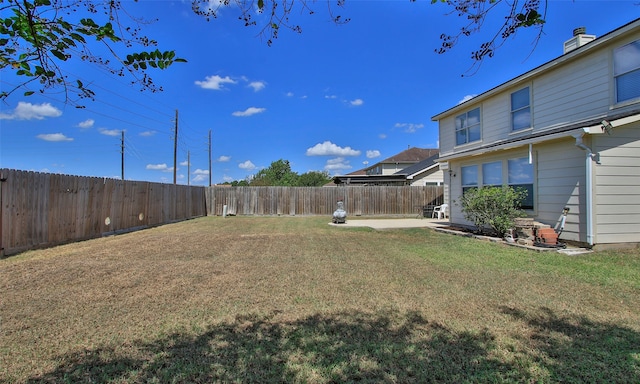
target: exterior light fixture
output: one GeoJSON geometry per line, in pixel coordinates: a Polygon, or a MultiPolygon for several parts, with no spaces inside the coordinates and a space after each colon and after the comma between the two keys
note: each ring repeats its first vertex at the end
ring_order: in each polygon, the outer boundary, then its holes
{"type": "Polygon", "coordinates": [[[606,120],[602,120],[601,125],[602,131],[605,132],[609,135],[610,135],[613,130],[613,127],[611,123],[606,120]]]}

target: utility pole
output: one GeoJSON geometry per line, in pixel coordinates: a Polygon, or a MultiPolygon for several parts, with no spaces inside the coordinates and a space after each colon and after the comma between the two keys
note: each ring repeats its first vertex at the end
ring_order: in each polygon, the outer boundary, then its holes
{"type": "Polygon", "coordinates": [[[174,145],[174,152],[173,173],[173,184],[175,185],[177,182],[177,154],[178,132],[178,110],[176,110],[175,117],[175,124],[174,145]]]}
{"type": "Polygon", "coordinates": [[[190,151],[187,151],[187,164],[188,170],[187,177],[188,187],[190,184],[190,151]]]}
{"type": "Polygon", "coordinates": [[[123,181],[125,179],[124,172],[124,164],[125,146],[124,137],[125,133],[123,129],[121,132],[121,177],[123,181]]]}
{"type": "Polygon", "coordinates": [[[209,138],[208,142],[209,154],[209,186],[213,185],[212,184],[212,153],[211,148],[212,150],[211,143],[211,130],[209,130],[209,138]]]}

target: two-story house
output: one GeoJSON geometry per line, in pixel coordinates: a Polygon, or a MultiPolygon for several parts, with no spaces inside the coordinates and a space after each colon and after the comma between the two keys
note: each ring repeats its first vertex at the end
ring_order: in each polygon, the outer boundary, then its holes
{"type": "Polygon", "coordinates": [[[440,166],[445,175],[445,201],[450,205],[450,219],[452,223],[467,224],[459,204],[459,198],[467,188],[506,185],[527,189],[528,195],[522,205],[530,217],[534,217],[537,221],[558,227],[564,207],[569,208],[562,239],[592,246],[619,244],[640,244],[640,18],[598,38],[585,34],[583,29],[575,29],[573,38],[565,42],[565,54],[433,117],[439,123],[440,145],[440,166]]]}

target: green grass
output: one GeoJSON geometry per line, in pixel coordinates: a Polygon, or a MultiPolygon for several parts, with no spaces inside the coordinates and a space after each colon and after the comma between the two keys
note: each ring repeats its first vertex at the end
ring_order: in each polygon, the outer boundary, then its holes
{"type": "Polygon", "coordinates": [[[128,234],[26,253],[0,261],[0,381],[10,383],[88,382],[109,383],[262,382],[328,383],[333,382],[640,382],[640,254],[636,251],[604,252],[578,256],[534,252],[423,229],[381,230],[327,226],[330,218],[268,217],[209,217],[128,234]]]}

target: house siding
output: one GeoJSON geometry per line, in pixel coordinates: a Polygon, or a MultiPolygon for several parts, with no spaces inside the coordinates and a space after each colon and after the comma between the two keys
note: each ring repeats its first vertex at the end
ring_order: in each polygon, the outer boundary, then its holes
{"type": "Polygon", "coordinates": [[[575,140],[571,138],[566,138],[558,141],[541,144],[534,146],[537,162],[536,170],[537,174],[537,201],[535,217],[537,221],[550,225],[555,228],[559,226],[563,208],[568,207],[569,211],[561,238],[565,240],[580,242],[587,242],[586,233],[586,166],[585,161],[586,153],[575,146],[575,140]]]}
{"type": "Polygon", "coordinates": [[[535,130],[542,130],[569,122],[582,120],[596,116],[605,115],[609,109],[611,97],[609,92],[610,82],[610,66],[609,62],[610,50],[601,50],[585,57],[572,65],[567,65],[535,80],[533,90],[534,97],[533,108],[534,124],[535,130]]]}
{"type": "Polygon", "coordinates": [[[528,213],[537,220],[557,228],[561,222],[563,208],[569,208],[561,240],[591,244],[640,243],[640,129],[639,114],[640,100],[633,99],[615,103],[615,81],[613,77],[613,53],[616,48],[640,39],[640,21],[636,20],[578,50],[569,53],[494,88],[463,104],[432,117],[439,122],[441,157],[459,177],[446,178],[445,197],[451,205],[451,219],[453,223],[468,224],[456,201],[462,193],[460,171],[461,166],[486,163],[500,159],[513,158],[511,154],[520,151],[528,152],[526,146],[532,142],[535,178],[534,191],[535,195],[534,210],[528,213]],[[481,113],[481,141],[455,146],[455,117],[479,106],[481,113]],[[511,132],[510,94],[529,86],[532,128],[511,132]],[[614,130],[609,136],[598,128],[602,120],[613,122],[614,130]],[[583,134],[582,141],[590,150],[584,150],[577,146],[575,135],[583,134]]]}
{"type": "Polygon", "coordinates": [[[597,195],[596,206],[597,242],[603,244],[625,242],[640,242],[640,122],[630,126],[615,129],[610,136],[603,134],[594,138],[594,152],[599,155],[599,163],[595,168],[596,181],[595,186],[597,195]]]}
{"type": "Polygon", "coordinates": [[[444,175],[443,171],[437,169],[431,173],[427,174],[422,174],[412,180],[410,186],[425,186],[425,183],[436,183],[443,184],[444,175]]]}

